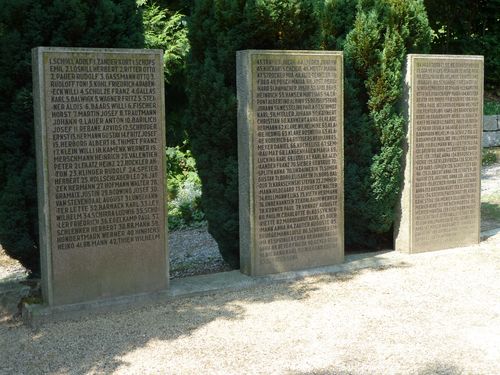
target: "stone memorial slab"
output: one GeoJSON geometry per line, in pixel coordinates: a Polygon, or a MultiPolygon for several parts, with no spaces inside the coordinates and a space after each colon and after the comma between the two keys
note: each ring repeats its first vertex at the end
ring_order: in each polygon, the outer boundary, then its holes
{"type": "Polygon", "coordinates": [[[239,172],[240,236],[240,256],[242,272],[251,275],[261,275],[335,264],[344,260],[343,198],[343,57],[341,52],[245,50],[237,52],[239,172]]]}
{"type": "Polygon", "coordinates": [[[483,96],[483,56],[421,55],[409,55],[407,61],[406,85],[407,89],[408,128],[405,161],[405,173],[399,217],[395,226],[395,249],[404,252],[415,253],[469,245],[478,243],[480,239],[480,187],[483,96]]]}
{"type": "Polygon", "coordinates": [[[168,256],[166,244],[164,175],[164,101],[162,52],[157,50],[96,49],[61,48],[40,47],[33,49],[34,104],[36,133],[39,213],[43,299],[50,306],[70,304],[128,295],[162,291],[168,287],[168,256]]]}

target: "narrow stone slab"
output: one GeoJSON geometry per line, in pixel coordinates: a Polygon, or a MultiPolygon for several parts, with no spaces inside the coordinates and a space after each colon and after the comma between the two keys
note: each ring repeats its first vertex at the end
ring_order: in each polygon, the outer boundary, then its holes
{"type": "Polygon", "coordinates": [[[42,284],[43,301],[50,306],[71,304],[133,294],[163,291],[168,287],[168,254],[166,246],[164,174],[164,101],[162,52],[157,50],[52,48],[40,47],[33,50],[34,105],[36,133],[42,284]]]}
{"type": "Polygon", "coordinates": [[[401,203],[395,228],[395,249],[404,252],[415,253],[469,245],[478,243],[480,234],[480,187],[483,96],[483,56],[421,55],[408,55],[406,82],[408,90],[408,128],[405,161],[405,172],[401,203]]]}
{"type": "Polygon", "coordinates": [[[240,212],[240,256],[242,272],[251,275],[261,275],[335,264],[344,260],[343,199],[343,58],[340,52],[248,50],[237,52],[238,119],[240,212]]]}

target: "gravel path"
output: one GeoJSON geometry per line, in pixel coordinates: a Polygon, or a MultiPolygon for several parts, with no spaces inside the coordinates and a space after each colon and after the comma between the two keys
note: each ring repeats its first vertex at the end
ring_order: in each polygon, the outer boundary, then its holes
{"type": "Polygon", "coordinates": [[[398,260],[395,266],[369,269],[351,273],[316,276],[293,282],[275,284],[237,292],[218,292],[211,295],[189,298],[119,313],[112,313],[74,322],[63,322],[48,324],[35,331],[13,321],[0,323],[0,374],[94,374],[98,373],[135,374],[415,374],[500,374],[500,232],[477,246],[409,256],[392,252],[386,255],[398,260]]]}
{"type": "Polygon", "coordinates": [[[178,278],[195,275],[220,272],[229,271],[230,267],[223,260],[218,249],[218,245],[208,232],[206,227],[201,228],[174,231],[169,233],[170,269],[170,278],[178,278]]]}
{"type": "Polygon", "coordinates": [[[490,166],[482,168],[481,179],[481,195],[490,195],[496,193],[500,193],[500,164],[495,164],[490,166]]]}

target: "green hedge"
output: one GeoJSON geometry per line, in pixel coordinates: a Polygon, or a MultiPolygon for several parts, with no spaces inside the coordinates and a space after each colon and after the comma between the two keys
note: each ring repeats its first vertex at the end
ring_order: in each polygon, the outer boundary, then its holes
{"type": "Polygon", "coordinates": [[[32,94],[31,49],[38,46],[105,47],[141,48],[144,44],[141,16],[134,0],[2,0],[0,6],[0,79],[0,242],[8,254],[19,261],[35,274],[39,271],[38,227],[34,146],[34,132],[32,94]]]}
{"type": "Polygon", "coordinates": [[[434,31],[435,37],[432,44],[432,52],[446,54],[465,54],[484,55],[485,69],[485,88],[496,93],[500,97],[500,12],[500,0],[425,0],[425,5],[428,11],[430,24],[434,31]]]}
{"type": "Polygon", "coordinates": [[[345,143],[345,215],[346,246],[361,248],[387,246],[392,242],[392,230],[395,217],[395,207],[401,184],[402,143],[404,135],[404,121],[402,104],[403,88],[403,72],[407,53],[423,53],[429,50],[431,33],[423,3],[419,0],[367,0],[359,2],[353,28],[347,36],[344,44],[346,72],[345,143]]]}

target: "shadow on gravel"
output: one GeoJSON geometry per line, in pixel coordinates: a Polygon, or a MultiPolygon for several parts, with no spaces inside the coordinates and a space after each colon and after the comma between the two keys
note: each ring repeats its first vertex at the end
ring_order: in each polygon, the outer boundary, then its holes
{"type": "Polygon", "coordinates": [[[279,282],[260,286],[254,288],[230,292],[219,291],[209,295],[186,298],[129,310],[125,312],[110,313],[80,320],[76,322],[61,322],[46,324],[37,330],[33,330],[24,326],[10,326],[0,323],[0,349],[4,360],[0,362],[0,373],[31,373],[34,369],[42,373],[64,372],[77,373],[99,372],[110,373],[119,367],[128,365],[120,358],[128,353],[144,347],[153,341],[168,341],[189,336],[198,329],[216,320],[237,320],[244,319],[246,312],[246,304],[306,299],[323,284],[332,283],[344,283],[365,272],[374,271],[382,272],[392,268],[409,267],[404,263],[388,266],[375,261],[370,268],[334,274],[325,274],[296,281],[279,282]],[[48,355],[52,360],[47,361],[48,355]]]}
{"type": "MultiPolygon", "coordinates": [[[[436,361],[427,364],[421,369],[417,370],[416,374],[421,375],[460,375],[464,373],[462,369],[454,364],[447,362],[436,361]]],[[[335,368],[329,367],[326,369],[319,369],[305,372],[297,371],[289,372],[288,375],[333,375],[331,374],[340,375],[355,375],[360,374],[366,372],[358,372],[348,371],[335,368]]]]}
{"type": "Polygon", "coordinates": [[[497,228],[500,228],[500,203],[494,202],[481,202],[481,231],[485,231],[497,228]]]}
{"type": "Polygon", "coordinates": [[[452,363],[447,362],[443,361],[435,361],[428,364],[420,370],[418,371],[418,375],[455,375],[464,374],[463,370],[459,367],[452,363]]]}
{"type": "Polygon", "coordinates": [[[0,325],[5,323],[9,323],[13,320],[13,315],[17,313],[18,308],[17,306],[19,302],[20,297],[16,291],[0,291],[0,325]]]}

